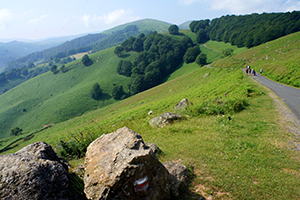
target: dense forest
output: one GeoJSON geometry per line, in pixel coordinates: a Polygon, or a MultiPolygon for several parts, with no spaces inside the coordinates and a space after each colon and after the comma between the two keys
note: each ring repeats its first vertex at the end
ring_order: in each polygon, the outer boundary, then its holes
{"type": "Polygon", "coordinates": [[[187,36],[183,36],[180,41],[171,38],[171,37],[154,32],[146,36],[143,34],[138,35],[138,38],[130,37],[119,46],[116,47],[115,52],[119,57],[126,57],[126,52],[133,51],[139,52],[132,64],[129,60],[121,60],[118,66],[117,71],[119,74],[133,78],[130,86],[129,86],[131,95],[135,94],[160,84],[166,76],[173,72],[179,64],[183,61],[185,57],[194,61],[200,52],[199,46],[193,43],[193,41],[187,36]]]}
{"type": "Polygon", "coordinates": [[[208,20],[204,20],[196,21],[191,22],[189,26],[191,31],[197,35],[197,43],[203,43],[209,40],[222,41],[226,43],[229,42],[233,45],[240,47],[246,47],[250,48],[267,42],[292,33],[300,31],[300,12],[294,11],[293,12],[281,13],[269,13],[257,14],[245,15],[241,16],[229,15],[214,19],[212,21],[208,20]]]}

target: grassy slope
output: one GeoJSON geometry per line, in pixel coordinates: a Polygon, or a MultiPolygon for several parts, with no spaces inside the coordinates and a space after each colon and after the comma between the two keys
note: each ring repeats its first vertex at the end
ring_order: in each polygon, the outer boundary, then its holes
{"type": "Polygon", "coordinates": [[[168,29],[171,24],[157,20],[151,19],[141,19],[143,20],[138,20],[133,22],[124,24],[108,30],[101,33],[106,34],[110,34],[113,32],[124,29],[127,26],[132,25],[136,25],[139,29],[140,32],[142,32],[146,30],[150,31],[155,30],[158,32],[164,32],[168,31],[168,29]]]}
{"type": "Polygon", "coordinates": [[[234,63],[235,66],[245,68],[248,64],[258,72],[259,72],[259,69],[263,69],[266,76],[273,80],[294,86],[300,87],[300,72],[299,68],[300,36],[300,32],[295,33],[267,43],[254,48],[249,49],[249,50],[221,61],[215,63],[214,66],[228,66],[229,63],[234,63]]]}
{"type": "Polygon", "coordinates": [[[162,149],[163,153],[160,157],[161,161],[178,161],[192,168],[195,175],[190,185],[191,193],[186,194],[191,197],[200,194],[206,197],[211,194],[217,199],[225,198],[246,199],[296,199],[300,196],[299,185],[299,167],[296,152],[286,149],[286,145],[293,136],[283,131],[278,124],[278,114],[275,110],[272,98],[266,95],[267,91],[253,81],[240,70],[201,68],[149,90],[109,106],[59,124],[38,134],[32,139],[13,150],[14,151],[27,144],[41,140],[49,143],[53,146],[58,144],[59,138],[69,138],[69,132],[80,130],[86,134],[96,132],[102,126],[108,133],[121,127],[126,126],[141,134],[145,141],[155,143],[162,149]],[[246,98],[248,93],[250,107],[240,113],[231,115],[232,120],[228,120],[227,116],[211,116],[189,117],[185,120],[159,129],[150,127],[148,121],[153,117],[167,111],[173,111],[174,105],[183,98],[187,98],[195,105],[201,104],[203,101],[224,96],[225,91],[228,94],[226,98],[246,98]],[[255,91],[250,95],[247,91],[250,87],[255,91]],[[155,113],[152,117],[146,113],[151,110],[155,113]],[[205,78],[203,76],[208,73],[210,74],[205,78]]]}
{"type": "MultiPolygon", "coordinates": [[[[64,122],[37,134],[29,141],[21,141],[17,147],[5,153],[14,152],[22,147],[35,141],[44,141],[49,143],[53,146],[57,145],[60,138],[69,138],[69,132],[80,130],[85,134],[97,133],[100,126],[107,132],[111,132],[121,127],[126,126],[141,134],[145,141],[156,143],[164,152],[160,157],[161,162],[168,161],[180,162],[188,166],[192,170],[194,175],[189,186],[190,192],[185,193],[187,199],[199,199],[199,195],[206,197],[213,195],[214,199],[295,199],[300,198],[299,183],[299,154],[286,148],[289,141],[295,137],[291,134],[286,132],[278,123],[279,114],[276,110],[272,99],[267,95],[267,91],[237,68],[212,69],[208,68],[196,68],[189,74],[186,69],[192,66],[184,65],[178,70],[182,70],[181,76],[173,79],[161,85],[124,100],[64,122]],[[207,100],[224,96],[225,91],[229,95],[225,98],[247,98],[250,104],[247,109],[239,113],[230,115],[232,120],[228,120],[228,116],[211,116],[189,117],[187,119],[159,129],[150,127],[148,121],[153,117],[167,111],[173,111],[174,105],[183,98],[187,98],[196,106],[207,100]],[[152,117],[147,114],[150,109],[154,113],[152,117]],[[205,79],[204,74],[209,74],[205,79]]],[[[240,66],[240,60],[232,57],[223,59],[215,65],[221,66],[240,66]]],[[[287,59],[290,54],[286,53],[287,59]]]]}
{"type": "MultiPolygon", "coordinates": [[[[76,64],[80,61],[74,61],[66,67],[72,69],[65,73],[61,73],[54,75],[51,71],[40,76],[34,78],[16,87],[4,94],[0,96],[1,105],[0,110],[1,133],[0,137],[3,138],[9,135],[11,127],[17,126],[23,128],[25,132],[40,128],[46,124],[55,123],[80,115],[89,110],[93,110],[115,102],[110,96],[110,92],[114,84],[122,84],[125,88],[130,79],[116,74],[116,68],[120,59],[113,54],[114,47],[89,56],[95,63],[91,66],[87,67],[76,64]],[[99,83],[104,93],[103,98],[98,101],[92,99],[89,94],[92,86],[95,82],[99,83]],[[97,63],[98,57],[101,57],[97,63]],[[22,111],[26,108],[26,112],[22,111]]],[[[127,59],[132,59],[136,53],[132,53],[127,59]]]]}

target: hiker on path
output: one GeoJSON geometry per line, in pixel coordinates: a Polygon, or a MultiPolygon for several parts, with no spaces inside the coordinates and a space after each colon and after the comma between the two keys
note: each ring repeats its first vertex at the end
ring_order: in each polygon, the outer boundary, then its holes
{"type": "Polygon", "coordinates": [[[261,76],[263,71],[261,68],[260,71],[261,76]]]}

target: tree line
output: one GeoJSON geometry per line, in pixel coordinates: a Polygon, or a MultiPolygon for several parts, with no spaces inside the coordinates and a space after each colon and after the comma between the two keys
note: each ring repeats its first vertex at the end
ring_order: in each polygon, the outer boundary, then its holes
{"type": "Polygon", "coordinates": [[[196,41],[199,43],[203,43],[209,40],[222,41],[226,43],[230,43],[239,47],[245,47],[250,48],[256,46],[292,33],[300,31],[300,11],[292,11],[294,12],[280,13],[269,13],[245,15],[235,16],[237,15],[229,15],[216,18],[211,21],[207,19],[208,20],[203,20],[195,21],[191,22],[189,26],[191,31],[197,35],[196,41]]]}
{"type": "Polygon", "coordinates": [[[146,36],[142,33],[135,38],[131,36],[120,45],[115,48],[114,53],[120,57],[125,57],[126,52],[133,51],[139,52],[133,62],[124,59],[120,61],[117,68],[117,72],[121,75],[134,78],[129,86],[131,95],[135,94],[148,89],[162,83],[163,79],[177,68],[178,65],[184,61],[187,63],[194,62],[200,54],[200,48],[187,36],[183,36],[181,40],[179,41],[167,36],[154,32],[146,36]]]}

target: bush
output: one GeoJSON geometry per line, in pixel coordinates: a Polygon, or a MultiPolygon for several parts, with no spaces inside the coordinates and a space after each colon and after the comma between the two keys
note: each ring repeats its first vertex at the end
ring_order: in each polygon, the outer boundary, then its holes
{"type": "Polygon", "coordinates": [[[92,98],[96,100],[100,99],[102,95],[102,89],[100,87],[99,83],[95,83],[93,86],[91,93],[92,98]]]}
{"type": "Polygon", "coordinates": [[[87,54],[85,54],[82,58],[82,63],[86,66],[92,65],[93,61],[91,60],[87,54]]]}
{"type": "Polygon", "coordinates": [[[100,127],[100,131],[99,129],[95,132],[90,133],[88,130],[88,132],[84,134],[84,133],[78,130],[78,132],[70,133],[70,135],[71,139],[67,139],[67,141],[60,140],[59,142],[58,149],[58,154],[68,160],[75,159],[83,158],[85,156],[87,148],[91,142],[92,142],[98,137],[104,133],[104,132],[100,127]]]}
{"type": "Polygon", "coordinates": [[[197,57],[201,52],[200,49],[198,45],[196,45],[196,46],[188,48],[183,58],[184,62],[188,64],[189,63],[191,63],[195,61],[197,57]]]}
{"type": "Polygon", "coordinates": [[[119,100],[123,98],[125,95],[125,91],[124,93],[123,86],[121,85],[116,85],[112,90],[111,94],[112,96],[115,100],[119,100]]]}
{"type": "Polygon", "coordinates": [[[22,129],[18,127],[13,127],[15,128],[11,129],[11,134],[16,136],[20,134],[22,134],[23,129],[22,131],[22,129]]]}
{"type": "Polygon", "coordinates": [[[220,98],[219,99],[215,99],[211,101],[206,101],[199,105],[191,109],[190,110],[190,114],[197,116],[202,115],[220,115],[231,114],[240,112],[246,108],[249,104],[246,99],[242,99],[226,100],[223,101],[220,96],[220,98]]]}

